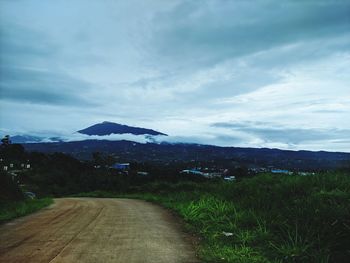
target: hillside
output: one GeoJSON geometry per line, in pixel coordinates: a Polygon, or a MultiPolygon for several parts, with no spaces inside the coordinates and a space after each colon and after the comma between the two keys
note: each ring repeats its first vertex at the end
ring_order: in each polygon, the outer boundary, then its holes
{"type": "Polygon", "coordinates": [[[227,162],[237,161],[246,165],[259,166],[271,166],[289,169],[317,170],[332,169],[338,168],[350,162],[350,153],[331,152],[293,151],[275,149],[257,148],[222,147],[206,145],[192,144],[159,144],[151,143],[143,144],[130,141],[85,140],[85,141],[66,142],[56,143],[45,143],[23,144],[27,151],[36,151],[49,153],[60,152],[70,154],[80,159],[90,159],[93,152],[103,152],[115,156],[121,161],[170,163],[179,162],[202,161],[214,161],[223,160],[227,162]]]}

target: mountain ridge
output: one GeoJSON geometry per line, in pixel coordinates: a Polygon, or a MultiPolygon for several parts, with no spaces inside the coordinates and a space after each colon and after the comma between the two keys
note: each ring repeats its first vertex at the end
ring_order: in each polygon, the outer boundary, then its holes
{"type": "Polygon", "coordinates": [[[168,136],[167,134],[150,129],[138,127],[131,126],[105,121],[104,122],[95,124],[88,127],[84,129],[76,131],[79,133],[91,136],[94,135],[102,136],[114,134],[124,134],[145,135],[149,135],[156,136],[160,135],[164,136],[168,136]]]}

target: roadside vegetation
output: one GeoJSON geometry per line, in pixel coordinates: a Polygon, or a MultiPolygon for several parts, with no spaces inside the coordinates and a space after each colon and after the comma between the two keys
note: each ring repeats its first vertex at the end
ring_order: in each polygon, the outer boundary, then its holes
{"type": "Polygon", "coordinates": [[[0,224],[15,218],[23,216],[37,211],[53,203],[53,202],[52,198],[44,198],[40,199],[27,199],[19,201],[1,202],[0,203],[0,224]]]}
{"type": "Polygon", "coordinates": [[[12,176],[2,171],[0,174],[0,224],[12,219],[32,213],[39,210],[44,207],[48,206],[53,202],[51,198],[33,199],[29,198],[25,195],[17,184],[13,179],[12,176]]]}
{"type": "MultiPolygon", "coordinates": [[[[188,182],[173,184],[159,182],[150,184],[134,189],[136,193],[127,195],[123,197],[139,198],[159,203],[175,211],[185,220],[187,229],[200,237],[199,256],[205,262],[233,262],[237,263],[272,262],[317,262],[321,263],[332,262],[336,263],[347,262],[350,256],[350,177],[342,173],[327,173],[311,176],[293,176],[265,174],[235,182],[198,183],[188,182]]],[[[106,197],[121,196],[115,193],[98,191],[79,195],[84,196],[106,197]]]]}
{"type": "Polygon", "coordinates": [[[325,172],[307,176],[278,174],[260,174],[253,176],[234,172],[237,176],[237,181],[227,182],[220,179],[209,180],[198,177],[179,174],[179,167],[142,164],[138,169],[150,172],[148,176],[138,176],[136,172],[122,173],[108,168],[108,160],[96,155],[92,161],[82,162],[70,156],[60,153],[49,154],[35,153],[28,153],[19,145],[9,145],[1,148],[0,154],[5,162],[13,162],[15,166],[29,160],[31,164],[30,169],[17,172],[15,179],[10,173],[0,172],[0,222],[35,211],[51,203],[51,199],[26,200],[22,191],[33,191],[40,199],[49,196],[62,197],[66,196],[121,197],[138,198],[158,203],[174,211],[185,220],[187,230],[199,237],[198,255],[205,262],[263,263],[267,262],[308,263],[346,263],[350,257],[350,172],[348,167],[338,172],[325,172]]]}

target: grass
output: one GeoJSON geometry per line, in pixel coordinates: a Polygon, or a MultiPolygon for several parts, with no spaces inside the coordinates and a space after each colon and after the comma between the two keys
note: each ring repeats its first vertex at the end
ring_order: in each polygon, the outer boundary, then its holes
{"type": "MultiPolygon", "coordinates": [[[[198,235],[201,241],[198,250],[200,258],[205,262],[233,262],[238,263],[253,262],[289,262],[293,263],[300,262],[340,263],[347,262],[350,257],[350,175],[334,173],[329,173],[310,176],[290,176],[265,174],[235,182],[195,183],[181,183],[177,184],[157,183],[147,185],[124,197],[139,198],[158,203],[177,212],[185,220],[188,230],[198,235]]],[[[111,197],[119,195],[114,193],[98,192],[85,194],[85,196],[111,197]]]]}
{"type": "Polygon", "coordinates": [[[0,224],[12,219],[32,213],[41,209],[53,203],[53,200],[50,198],[44,198],[40,199],[27,199],[22,201],[4,202],[0,202],[0,224]]]}

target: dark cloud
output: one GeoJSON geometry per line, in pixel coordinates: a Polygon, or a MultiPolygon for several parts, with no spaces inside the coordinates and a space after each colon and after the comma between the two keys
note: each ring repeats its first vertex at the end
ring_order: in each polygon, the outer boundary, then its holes
{"type": "Polygon", "coordinates": [[[43,104],[60,105],[72,105],[76,106],[93,105],[93,103],[84,97],[84,92],[90,88],[88,84],[63,74],[56,73],[45,71],[32,69],[20,68],[0,67],[0,76],[1,80],[0,87],[1,100],[6,100],[24,102],[43,104]]]}
{"type": "Polygon", "coordinates": [[[53,62],[56,58],[59,48],[42,33],[38,31],[32,30],[26,27],[8,23],[1,26],[0,51],[0,77],[1,81],[0,86],[0,94],[2,100],[25,102],[37,104],[64,105],[76,106],[93,105],[90,99],[84,97],[85,92],[91,88],[89,84],[53,69],[49,69],[45,64],[49,61],[53,62]]]}
{"type": "Polygon", "coordinates": [[[0,61],[2,65],[26,64],[34,62],[32,60],[53,58],[55,54],[57,54],[59,47],[47,38],[45,34],[27,27],[12,23],[2,23],[0,29],[0,61]]]}
{"type": "MultiPolygon", "coordinates": [[[[253,4],[248,1],[209,1],[183,1],[175,8],[167,13],[162,14],[155,19],[155,24],[159,25],[158,29],[154,34],[154,44],[159,55],[183,66],[189,63],[209,65],[229,58],[252,54],[279,46],[318,39],[328,40],[330,38],[349,33],[350,25],[350,1],[257,1],[253,4]]],[[[316,49],[322,49],[321,45],[316,49]]]]}
{"type": "Polygon", "coordinates": [[[344,129],[322,129],[300,128],[289,128],[277,126],[276,124],[265,122],[243,122],[241,123],[222,122],[218,123],[215,123],[210,126],[220,128],[225,128],[236,131],[241,131],[253,135],[266,142],[277,142],[289,144],[296,144],[296,145],[307,142],[326,140],[334,140],[345,139],[350,137],[350,130],[344,129]]]}

